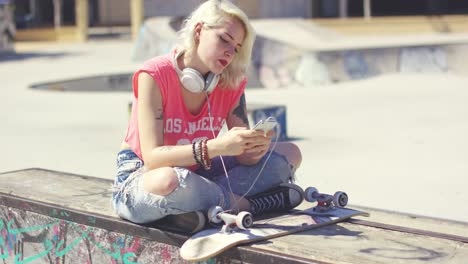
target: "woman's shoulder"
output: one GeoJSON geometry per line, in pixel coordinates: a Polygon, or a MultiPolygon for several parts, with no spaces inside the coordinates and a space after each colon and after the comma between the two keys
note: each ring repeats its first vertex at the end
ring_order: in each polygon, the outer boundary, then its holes
{"type": "Polygon", "coordinates": [[[173,69],[171,58],[170,54],[165,54],[163,55],[159,55],[145,61],[140,68],[140,70],[143,70],[151,72],[163,72],[168,70],[169,69],[173,69]]]}

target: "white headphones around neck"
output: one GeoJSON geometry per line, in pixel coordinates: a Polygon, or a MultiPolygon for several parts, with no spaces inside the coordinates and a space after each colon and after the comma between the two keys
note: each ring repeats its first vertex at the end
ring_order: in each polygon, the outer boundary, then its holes
{"type": "Polygon", "coordinates": [[[184,49],[176,54],[173,58],[173,64],[181,82],[184,87],[188,90],[194,93],[198,93],[205,92],[211,93],[217,85],[219,79],[219,75],[209,72],[206,79],[196,70],[192,68],[187,67],[182,70],[180,70],[178,66],[177,59],[184,53],[184,49]]]}

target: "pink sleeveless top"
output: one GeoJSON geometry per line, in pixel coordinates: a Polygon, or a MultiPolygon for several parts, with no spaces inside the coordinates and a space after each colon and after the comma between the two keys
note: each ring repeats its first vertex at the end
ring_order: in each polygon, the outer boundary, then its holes
{"type": "MultiPolygon", "coordinates": [[[[210,126],[210,120],[207,103],[205,102],[199,114],[194,115],[189,112],[185,105],[181,89],[184,89],[181,85],[176,71],[172,63],[172,57],[175,53],[175,50],[166,55],[156,57],[145,62],[141,68],[134,73],[133,78],[133,101],[131,114],[124,142],[142,159],[138,127],[138,76],[140,72],[145,72],[151,75],[159,87],[162,96],[162,100],[164,117],[164,145],[179,145],[190,144],[195,141],[202,139],[212,139],[213,135],[210,126]]],[[[230,111],[238,101],[243,93],[246,85],[246,80],[243,80],[237,89],[219,88],[217,86],[209,96],[211,112],[212,126],[217,137],[230,111]]]]}

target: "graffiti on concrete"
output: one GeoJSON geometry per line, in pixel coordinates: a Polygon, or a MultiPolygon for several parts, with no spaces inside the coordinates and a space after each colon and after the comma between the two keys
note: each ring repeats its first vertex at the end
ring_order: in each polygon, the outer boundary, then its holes
{"type": "MultiPolygon", "coordinates": [[[[260,37],[258,37],[254,45],[254,50],[252,58],[252,71],[254,71],[251,75],[257,78],[258,83],[257,87],[274,88],[286,88],[292,85],[296,82],[295,79],[294,74],[301,58],[301,50],[276,41],[260,37]]],[[[249,82],[255,82],[249,77],[249,82]]]]}
{"type": "Polygon", "coordinates": [[[329,71],[326,64],[319,59],[318,54],[314,53],[307,53],[303,55],[295,73],[295,79],[305,87],[312,87],[318,85],[322,85],[330,83],[330,78],[329,71]]]}
{"type": "Polygon", "coordinates": [[[354,50],[317,51],[306,51],[275,40],[259,37],[254,46],[253,61],[253,78],[249,78],[249,83],[253,79],[259,83],[255,87],[278,88],[297,86],[312,87],[337,82],[364,79],[384,74],[399,73],[424,73],[445,72],[449,71],[449,59],[454,60],[447,53],[448,45],[417,47],[374,48],[354,50]]]}
{"type": "MultiPolygon", "coordinates": [[[[311,43],[310,49],[304,48],[304,45],[296,46],[281,39],[259,33],[253,47],[251,66],[247,71],[248,87],[265,88],[287,88],[293,86],[313,87],[319,85],[325,85],[330,83],[369,78],[384,74],[415,72],[445,72],[450,71],[466,73],[468,68],[467,60],[463,60],[464,57],[458,55],[466,53],[467,44],[455,45],[451,44],[429,45],[416,47],[406,46],[397,47],[393,46],[369,48],[344,48],[335,50],[319,49],[311,43]]],[[[145,60],[158,55],[165,54],[171,50],[176,42],[176,32],[180,27],[182,18],[157,17],[146,21],[135,44],[134,59],[139,60],[145,60]]]]}
{"type": "Polygon", "coordinates": [[[447,58],[444,47],[436,46],[434,47],[422,47],[404,48],[401,50],[400,71],[406,73],[420,73],[427,72],[429,73],[446,72],[448,68],[447,63],[447,58]]]}
{"type": "Polygon", "coordinates": [[[371,75],[369,71],[369,67],[362,53],[361,52],[353,51],[345,51],[344,54],[343,63],[346,70],[346,71],[351,78],[352,79],[361,79],[369,77],[371,75]]]}
{"type": "MultiPolygon", "coordinates": [[[[120,263],[161,263],[184,262],[179,255],[179,249],[174,246],[156,242],[133,236],[110,231],[66,220],[68,214],[64,212],[54,211],[57,216],[65,219],[59,219],[38,214],[0,206],[0,259],[5,263],[120,263]]],[[[92,216],[87,219],[90,224],[96,221],[92,216]]]]}
{"type": "Polygon", "coordinates": [[[316,52],[316,57],[309,54],[302,55],[302,61],[296,72],[296,80],[304,86],[308,87],[319,84],[326,84],[329,82],[339,82],[353,80],[363,79],[384,74],[395,73],[425,73],[446,72],[449,70],[446,46],[436,46],[432,47],[413,47],[368,49],[344,51],[330,51],[316,52]]]}

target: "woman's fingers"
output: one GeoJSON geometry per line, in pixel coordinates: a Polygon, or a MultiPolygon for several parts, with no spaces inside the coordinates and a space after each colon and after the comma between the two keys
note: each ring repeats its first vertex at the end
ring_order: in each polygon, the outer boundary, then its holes
{"type": "Polygon", "coordinates": [[[268,132],[266,136],[269,138],[273,138],[274,137],[276,133],[275,130],[272,130],[268,132]]]}
{"type": "Polygon", "coordinates": [[[230,130],[231,136],[232,134],[234,140],[237,141],[236,146],[242,148],[238,150],[244,153],[248,153],[256,156],[260,156],[264,154],[269,148],[271,141],[270,136],[269,138],[270,133],[266,135],[261,131],[257,131],[249,129],[242,127],[234,127],[230,130]]]}
{"type": "Polygon", "coordinates": [[[265,149],[269,148],[270,142],[270,140],[269,139],[259,138],[261,139],[250,140],[246,140],[245,146],[245,150],[258,149],[265,149]]]}
{"type": "Polygon", "coordinates": [[[229,130],[249,130],[247,128],[243,127],[233,127],[229,130]]]}
{"type": "Polygon", "coordinates": [[[270,144],[268,143],[270,142],[263,144],[247,144],[245,150],[247,153],[262,152],[266,152],[269,148],[270,144]]]}
{"type": "Polygon", "coordinates": [[[267,151],[268,150],[263,150],[259,151],[255,150],[251,150],[253,151],[247,152],[249,156],[253,159],[259,160],[260,159],[264,156],[267,151]]]}

